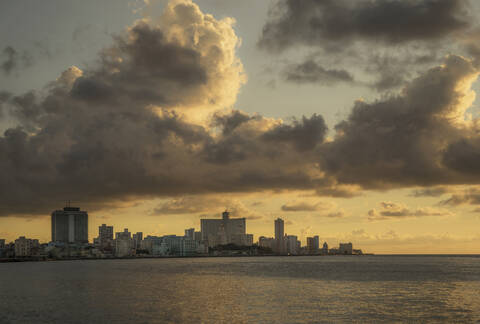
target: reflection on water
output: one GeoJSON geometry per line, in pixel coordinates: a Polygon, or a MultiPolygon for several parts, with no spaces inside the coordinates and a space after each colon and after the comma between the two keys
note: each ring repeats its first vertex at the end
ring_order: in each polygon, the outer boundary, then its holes
{"type": "Polygon", "coordinates": [[[102,322],[171,323],[240,323],[253,322],[276,323],[349,322],[353,321],[368,322],[480,322],[480,258],[433,256],[418,257],[404,256],[368,256],[362,257],[336,256],[331,257],[206,258],[76,261],[0,264],[0,323],[98,323],[102,322]]]}

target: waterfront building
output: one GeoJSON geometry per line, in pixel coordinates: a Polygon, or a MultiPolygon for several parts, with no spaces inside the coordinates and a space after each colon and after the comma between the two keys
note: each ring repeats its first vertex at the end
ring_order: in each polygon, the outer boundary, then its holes
{"type": "Polygon", "coordinates": [[[161,244],[163,240],[161,237],[148,235],[141,243],[140,246],[142,250],[146,250],[149,254],[155,255],[159,255],[160,247],[161,244]]]}
{"type": "Polygon", "coordinates": [[[274,252],[282,254],[285,253],[285,249],[284,230],[284,223],[283,219],[279,218],[277,218],[274,223],[275,233],[275,245],[274,252]]]}
{"type": "Polygon", "coordinates": [[[22,257],[31,256],[37,254],[39,250],[40,245],[38,240],[36,239],[29,239],[23,236],[22,236],[17,239],[16,239],[14,243],[15,255],[17,257],[22,257]]]}
{"type": "Polygon", "coordinates": [[[194,228],[189,228],[191,229],[185,229],[185,237],[189,238],[193,240],[194,240],[195,230],[194,228]]]}
{"type": "Polygon", "coordinates": [[[327,253],[328,255],[329,250],[327,242],[324,242],[323,245],[322,250],[322,254],[326,255],[327,253]]]}
{"type": "Polygon", "coordinates": [[[272,249],[272,251],[274,250],[275,242],[276,242],[274,238],[264,237],[265,236],[260,236],[259,238],[258,245],[261,247],[272,249]]]}
{"type": "Polygon", "coordinates": [[[313,237],[307,237],[307,250],[309,254],[317,254],[319,251],[319,236],[315,236],[313,237]]]}
{"type": "Polygon", "coordinates": [[[201,231],[195,231],[194,234],[194,240],[198,242],[201,241],[202,241],[202,235],[201,231]]]}
{"type": "Polygon", "coordinates": [[[135,249],[140,249],[141,245],[141,241],[143,240],[143,232],[137,232],[135,235],[134,233],[132,237],[133,241],[133,244],[135,249]]]}
{"type": "Polygon", "coordinates": [[[4,249],[5,247],[5,239],[0,239],[0,249],[4,249]]]}
{"type": "Polygon", "coordinates": [[[131,236],[131,231],[130,233],[126,227],[123,232],[116,232],[115,237],[115,239],[129,239],[133,238],[131,236]]]}
{"type": "Polygon", "coordinates": [[[63,210],[57,210],[51,213],[51,232],[52,242],[75,243],[88,243],[88,214],[86,211],[82,211],[77,207],[72,207],[68,206],[63,208],[63,210]]]}
{"type": "Polygon", "coordinates": [[[135,250],[134,247],[134,242],[131,236],[131,232],[130,232],[125,228],[123,232],[116,232],[115,237],[115,255],[119,257],[124,257],[133,255],[135,250]]]}
{"type": "Polygon", "coordinates": [[[201,219],[201,226],[202,240],[206,242],[209,247],[214,247],[218,245],[223,245],[233,243],[244,240],[248,242],[249,238],[244,237],[239,239],[239,235],[246,235],[246,218],[230,218],[228,210],[222,213],[222,219],[201,219]]]}
{"type": "Polygon", "coordinates": [[[97,240],[96,240],[98,245],[102,250],[109,249],[111,250],[113,246],[113,226],[107,226],[106,224],[102,224],[102,226],[99,226],[99,234],[97,240]]]}
{"type": "Polygon", "coordinates": [[[298,237],[294,235],[287,235],[285,236],[286,246],[286,250],[287,254],[295,255],[299,253],[299,249],[298,248],[299,244],[298,237]]]}
{"type": "Polygon", "coordinates": [[[348,242],[350,243],[340,243],[339,246],[339,253],[342,254],[347,254],[351,255],[353,252],[353,247],[352,243],[348,242]]]}

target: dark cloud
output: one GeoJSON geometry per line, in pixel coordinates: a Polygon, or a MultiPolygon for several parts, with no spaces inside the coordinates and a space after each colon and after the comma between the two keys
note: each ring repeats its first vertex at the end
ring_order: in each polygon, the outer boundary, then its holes
{"type": "MultiPolygon", "coordinates": [[[[165,197],[226,192],[244,192],[264,190],[311,189],[319,182],[311,176],[321,173],[316,165],[316,149],[323,141],[326,129],[323,118],[316,115],[287,123],[254,115],[249,116],[238,111],[222,115],[215,115],[212,123],[222,130],[218,134],[205,125],[193,121],[196,113],[229,106],[243,81],[241,64],[235,59],[236,37],[228,21],[220,23],[210,16],[203,15],[195,4],[172,2],[158,25],[139,20],[123,35],[116,36],[112,46],[103,50],[96,65],[83,71],[75,67],[69,68],[43,91],[31,92],[15,96],[5,96],[5,111],[18,122],[18,127],[8,129],[0,139],[0,215],[46,214],[64,201],[71,199],[91,210],[141,198],[165,197]],[[176,19],[186,28],[180,30],[168,26],[178,26],[176,19]]],[[[258,218],[254,212],[247,217],[258,218]]]]}
{"type": "Polygon", "coordinates": [[[480,205],[480,189],[475,187],[471,188],[468,188],[458,193],[452,194],[450,198],[440,201],[438,205],[445,206],[457,206],[465,204],[474,205],[480,205]]]}
{"type": "Polygon", "coordinates": [[[323,142],[327,131],[327,127],[322,116],[315,114],[308,118],[304,116],[300,121],[295,119],[293,120],[292,124],[285,124],[279,125],[270,130],[263,135],[263,139],[270,142],[283,142],[290,143],[299,151],[305,151],[314,149],[315,147],[323,142]]]}
{"type": "Polygon", "coordinates": [[[466,6],[467,2],[462,0],[407,0],[375,1],[361,0],[357,1],[339,0],[307,0],[303,1],[289,0],[280,0],[272,10],[268,21],[264,27],[259,45],[264,48],[274,51],[281,50],[301,44],[312,46],[319,46],[332,51],[337,51],[357,40],[390,44],[396,44],[415,41],[428,41],[444,38],[450,34],[468,28],[470,24],[466,6]]]}
{"type": "Polygon", "coordinates": [[[424,186],[468,181],[442,163],[446,147],[466,135],[466,128],[457,126],[463,123],[464,113],[471,103],[471,96],[468,88],[471,82],[476,79],[478,72],[471,62],[461,57],[449,56],[444,65],[431,69],[408,84],[399,95],[393,95],[371,103],[357,101],[349,117],[335,126],[336,134],[334,141],[324,144],[322,152],[322,166],[328,174],[335,176],[339,183],[361,184],[365,188],[388,188],[394,186],[424,186]]]}
{"type": "Polygon", "coordinates": [[[298,83],[315,83],[323,85],[332,85],[336,84],[340,82],[345,82],[350,83],[354,82],[354,78],[349,72],[345,70],[327,69],[319,65],[313,60],[308,60],[300,64],[296,64],[290,65],[285,69],[284,74],[287,81],[298,83]]]}
{"type": "Polygon", "coordinates": [[[405,82],[415,76],[414,72],[438,63],[445,54],[455,52],[477,56],[478,31],[475,33],[475,24],[469,12],[470,5],[468,0],[361,0],[357,1],[339,0],[278,0],[273,7],[264,26],[258,45],[273,55],[279,55],[287,49],[295,49],[301,44],[310,54],[300,63],[287,65],[283,70],[287,80],[299,83],[313,83],[323,85],[332,85],[341,82],[370,87],[380,92],[400,89],[405,82]],[[355,71],[358,77],[354,83],[351,71],[355,71]]]}

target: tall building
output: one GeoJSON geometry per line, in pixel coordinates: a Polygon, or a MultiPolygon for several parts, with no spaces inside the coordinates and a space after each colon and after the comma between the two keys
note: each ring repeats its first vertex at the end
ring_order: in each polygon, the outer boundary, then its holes
{"type": "Polygon", "coordinates": [[[286,244],[286,251],[288,254],[295,255],[299,253],[298,244],[298,237],[294,235],[287,235],[285,236],[286,244]]]}
{"type": "Polygon", "coordinates": [[[319,236],[315,236],[313,237],[307,237],[307,250],[309,254],[317,254],[319,251],[319,236]]]}
{"type": "Polygon", "coordinates": [[[129,230],[125,228],[123,232],[117,232],[115,235],[115,255],[121,257],[130,256],[134,254],[134,243],[131,236],[131,232],[127,231],[129,230]]]}
{"type": "Polygon", "coordinates": [[[99,231],[98,242],[101,248],[104,249],[108,248],[113,246],[113,226],[107,226],[106,224],[102,224],[102,226],[99,226],[99,231]]]}
{"type": "Polygon", "coordinates": [[[138,232],[132,236],[134,244],[135,249],[140,249],[141,247],[141,243],[143,239],[143,232],[138,232]]]}
{"type": "Polygon", "coordinates": [[[6,248],[5,247],[5,239],[0,239],[0,249],[6,248]]]}
{"type": "Polygon", "coordinates": [[[51,213],[52,242],[75,243],[88,243],[88,214],[86,211],[82,211],[77,207],[64,207],[63,210],[57,210],[51,213]]]}
{"type": "Polygon", "coordinates": [[[246,235],[246,218],[230,218],[228,210],[222,213],[222,219],[201,219],[201,226],[202,240],[208,243],[208,247],[213,247],[219,245],[242,242],[249,242],[254,239],[249,237],[244,237],[246,235]]]}
{"type": "Polygon", "coordinates": [[[285,253],[286,251],[285,247],[284,232],[284,223],[283,219],[279,218],[277,218],[274,223],[275,229],[275,238],[276,242],[274,251],[277,253],[285,253]]]}

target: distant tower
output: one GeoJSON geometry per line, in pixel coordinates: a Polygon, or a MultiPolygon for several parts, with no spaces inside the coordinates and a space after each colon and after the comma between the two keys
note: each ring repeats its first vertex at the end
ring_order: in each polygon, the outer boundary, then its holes
{"type": "Polygon", "coordinates": [[[285,252],[284,245],[284,222],[281,218],[277,218],[275,221],[275,235],[276,249],[275,249],[277,253],[283,253],[285,252]]]}
{"type": "Polygon", "coordinates": [[[63,208],[63,210],[57,210],[51,213],[52,237],[52,242],[77,243],[88,243],[88,214],[86,211],[82,211],[77,207],[72,207],[68,206],[63,208]]]}

